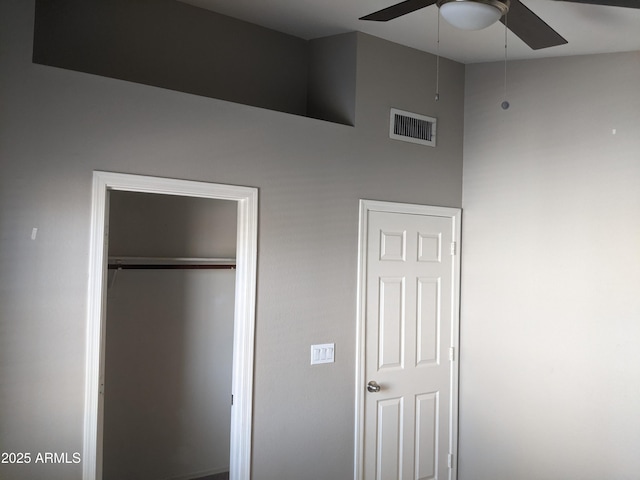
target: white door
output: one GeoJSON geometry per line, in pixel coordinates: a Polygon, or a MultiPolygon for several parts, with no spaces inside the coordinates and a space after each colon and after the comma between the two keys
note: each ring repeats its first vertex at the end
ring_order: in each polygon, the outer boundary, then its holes
{"type": "Polygon", "coordinates": [[[380,202],[363,202],[361,221],[361,248],[361,356],[362,366],[359,377],[361,419],[359,480],[452,480],[456,478],[455,458],[457,438],[457,372],[459,265],[456,249],[459,239],[459,209],[387,204],[380,202]]]}

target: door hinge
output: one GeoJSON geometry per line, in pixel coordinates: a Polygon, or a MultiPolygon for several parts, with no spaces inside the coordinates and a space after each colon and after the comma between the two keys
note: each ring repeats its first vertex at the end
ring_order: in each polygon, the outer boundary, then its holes
{"type": "Polygon", "coordinates": [[[449,350],[449,360],[453,362],[454,360],[455,362],[455,347],[450,347],[449,350]]]}
{"type": "Polygon", "coordinates": [[[449,454],[448,457],[448,468],[451,469],[453,468],[454,462],[454,456],[453,454],[449,454]]]}
{"type": "Polygon", "coordinates": [[[232,393],[231,398],[231,404],[233,407],[234,401],[234,397],[232,393]]]}
{"type": "Polygon", "coordinates": [[[450,247],[451,255],[453,256],[457,255],[457,244],[456,242],[452,242],[450,247]]]}

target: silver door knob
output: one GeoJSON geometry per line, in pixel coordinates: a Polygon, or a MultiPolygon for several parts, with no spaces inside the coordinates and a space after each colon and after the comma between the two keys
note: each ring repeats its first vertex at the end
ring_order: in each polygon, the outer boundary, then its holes
{"type": "Polygon", "coordinates": [[[368,382],[367,387],[368,392],[372,393],[376,393],[380,391],[381,390],[381,386],[375,381],[374,382],[373,380],[368,382]]]}

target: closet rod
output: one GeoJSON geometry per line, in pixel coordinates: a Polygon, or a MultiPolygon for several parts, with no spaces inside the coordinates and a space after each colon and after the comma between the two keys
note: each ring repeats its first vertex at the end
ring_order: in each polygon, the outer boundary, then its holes
{"type": "Polygon", "coordinates": [[[128,270],[132,269],[145,270],[174,269],[182,269],[186,270],[193,269],[235,269],[237,265],[231,264],[218,265],[210,264],[130,264],[108,263],[108,270],[128,270]]]}
{"type": "Polygon", "coordinates": [[[236,269],[235,258],[191,258],[157,257],[110,257],[108,263],[108,270],[141,269],[151,269],[155,270],[162,269],[236,269]]]}

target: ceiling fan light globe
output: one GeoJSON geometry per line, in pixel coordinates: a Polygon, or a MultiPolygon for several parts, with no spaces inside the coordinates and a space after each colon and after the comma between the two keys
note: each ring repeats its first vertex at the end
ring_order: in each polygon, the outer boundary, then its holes
{"type": "Polygon", "coordinates": [[[503,13],[500,9],[492,5],[472,0],[454,1],[449,1],[440,5],[440,12],[442,16],[448,23],[457,28],[464,30],[480,30],[486,28],[495,23],[500,19],[503,13]]]}

